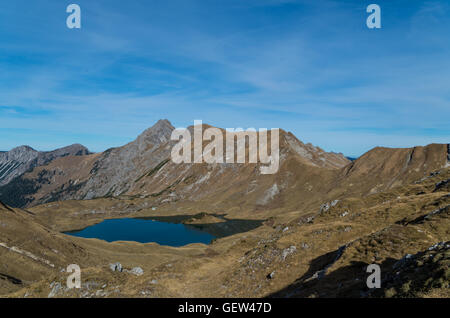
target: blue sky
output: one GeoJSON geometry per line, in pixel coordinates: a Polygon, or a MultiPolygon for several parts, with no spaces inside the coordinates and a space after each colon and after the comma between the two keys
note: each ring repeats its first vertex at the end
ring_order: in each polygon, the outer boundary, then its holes
{"type": "Polygon", "coordinates": [[[376,146],[402,147],[450,142],[450,2],[442,0],[427,1],[385,0],[133,0],[128,1],[106,0],[16,0],[2,2],[0,9],[0,150],[7,150],[25,143],[39,150],[48,150],[74,143],[82,143],[93,151],[100,151],[129,142],[160,118],[167,118],[177,127],[187,127],[196,119],[224,128],[244,127],[269,128],[279,127],[292,132],[304,142],[310,142],[327,150],[357,156],[376,146]],[[378,3],[382,10],[382,30],[369,30],[366,26],[366,7],[371,3],[378,3]],[[82,30],[71,30],[66,27],[66,7],[71,3],[79,4],[82,10],[82,30]]]}

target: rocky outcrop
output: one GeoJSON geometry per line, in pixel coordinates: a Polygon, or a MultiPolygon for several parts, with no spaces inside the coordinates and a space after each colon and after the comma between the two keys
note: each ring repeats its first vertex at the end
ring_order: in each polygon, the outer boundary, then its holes
{"type": "Polygon", "coordinates": [[[136,267],[132,268],[129,272],[132,274],[137,275],[135,276],[140,276],[144,274],[144,272],[142,268],[140,267],[136,267]]]}
{"type": "Polygon", "coordinates": [[[116,272],[122,272],[123,270],[123,268],[121,264],[117,262],[118,263],[115,263],[109,264],[109,269],[110,267],[111,271],[116,272]]]}
{"type": "Polygon", "coordinates": [[[426,250],[415,254],[407,254],[394,264],[391,271],[384,274],[384,278],[382,282],[383,288],[379,290],[372,290],[367,296],[378,297],[400,297],[404,298],[419,297],[427,291],[435,289],[448,289],[450,286],[449,282],[450,274],[449,266],[450,262],[450,242],[438,242],[430,247],[426,250]]]}

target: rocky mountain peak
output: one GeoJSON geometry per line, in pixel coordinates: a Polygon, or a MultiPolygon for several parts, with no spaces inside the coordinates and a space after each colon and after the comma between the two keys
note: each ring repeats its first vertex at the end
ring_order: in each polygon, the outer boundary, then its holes
{"type": "Polygon", "coordinates": [[[90,151],[84,146],[80,144],[74,144],[61,148],[60,148],[50,152],[45,152],[45,154],[51,154],[57,157],[63,156],[74,155],[85,155],[90,154],[90,151]]]}
{"type": "Polygon", "coordinates": [[[68,146],[54,150],[55,151],[43,152],[39,153],[37,163],[38,166],[43,165],[57,158],[69,156],[79,156],[91,154],[87,148],[80,144],[74,144],[69,146],[68,146]]]}
{"type": "Polygon", "coordinates": [[[3,153],[3,155],[0,155],[0,160],[16,160],[21,162],[25,162],[26,161],[31,160],[37,156],[39,152],[28,146],[24,145],[14,148],[8,152],[3,153]]]}
{"type": "Polygon", "coordinates": [[[310,164],[317,166],[334,169],[341,168],[350,163],[350,161],[341,153],[327,152],[319,147],[315,146],[310,143],[305,144],[294,136],[291,132],[282,134],[290,150],[310,164]]]}
{"type": "Polygon", "coordinates": [[[110,149],[99,155],[90,172],[91,177],[80,188],[78,192],[81,198],[89,199],[101,196],[117,195],[126,191],[134,181],[146,171],[155,166],[170,155],[170,148],[164,148],[163,145],[169,141],[173,130],[175,129],[168,120],[162,119],[157,122],[151,127],[142,132],[135,140],[123,146],[110,149]]]}
{"type": "Polygon", "coordinates": [[[37,166],[44,165],[57,158],[69,156],[77,156],[86,155],[90,153],[87,148],[79,144],[75,144],[67,147],[57,149],[53,151],[43,152],[37,151],[29,146],[19,146],[7,152],[0,153],[0,186],[5,185],[17,177],[37,166]]]}
{"type": "Polygon", "coordinates": [[[37,152],[36,150],[31,147],[27,145],[22,145],[17,147],[16,147],[11,150],[11,152],[18,151],[25,152],[23,151],[37,152]]]}
{"type": "Polygon", "coordinates": [[[156,124],[149,128],[144,131],[136,140],[136,142],[140,150],[146,149],[149,145],[153,146],[157,146],[169,140],[173,130],[175,129],[170,122],[166,119],[160,119],[156,124]]]}

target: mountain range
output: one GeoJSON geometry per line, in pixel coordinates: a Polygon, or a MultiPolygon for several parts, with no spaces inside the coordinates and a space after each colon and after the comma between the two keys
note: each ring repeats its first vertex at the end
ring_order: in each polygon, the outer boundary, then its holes
{"type": "Polygon", "coordinates": [[[376,147],[352,162],[341,154],[327,152],[310,144],[304,144],[291,133],[280,130],[280,169],[275,175],[261,175],[258,170],[259,164],[176,164],[170,161],[170,152],[175,142],[169,139],[174,128],[168,120],[160,120],[152,127],[146,130],[133,141],[123,146],[109,149],[101,153],[92,154],[83,146],[75,145],[49,152],[42,153],[25,146],[0,154],[0,200],[14,207],[26,207],[55,201],[72,200],[85,200],[108,197],[135,197],[146,198],[158,205],[178,201],[214,202],[214,206],[221,208],[241,207],[256,210],[274,208],[273,201],[277,208],[305,208],[307,203],[327,198],[335,199],[352,194],[362,195],[379,192],[418,178],[444,166],[449,162],[449,146],[445,144],[434,144],[423,147],[396,149],[376,147]]]}
{"type": "Polygon", "coordinates": [[[291,133],[280,129],[280,166],[277,174],[261,175],[259,163],[174,164],[169,158],[174,141],[169,140],[174,128],[168,120],[160,120],[127,145],[92,154],[81,144],[43,153],[24,146],[0,154],[0,295],[14,297],[447,297],[450,278],[450,187],[450,144],[436,144],[407,148],[375,148],[351,161],[342,154],[328,152],[299,140],[291,133]],[[61,233],[84,228],[107,219],[183,217],[185,224],[221,223],[225,220],[256,220],[260,227],[214,240],[211,244],[191,244],[180,248],[133,242],[108,242],[69,236],[61,233]],[[65,266],[74,263],[82,266],[84,283],[80,291],[63,288],[66,279],[65,266]],[[375,292],[365,286],[366,266],[374,262],[382,266],[384,288],[375,292]],[[109,265],[119,263],[126,270],[118,272],[109,265]],[[130,274],[137,266],[139,275],[130,274]]]}
{"type": "Polygon", "coordinates": [[[88,149],[83,146],[78,144],[75,144],[70,146],[47,152],[39,152],[28,146],[20,146],[7,152],[6,151],[0,152],[0,186],[3,186],[7,184],[17,177],[20,176],[26,172],[33,170],[35,167],[45,165],[57,158],[69,156],[80,156],[89,154],[88,149]]]}

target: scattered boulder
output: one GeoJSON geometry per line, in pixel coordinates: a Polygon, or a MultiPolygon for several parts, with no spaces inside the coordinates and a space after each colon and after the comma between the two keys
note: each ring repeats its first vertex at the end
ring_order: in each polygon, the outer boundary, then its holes
{"type": "Polygon", "coordinates": [[[122,265],[118,262],[117,263],[109,264],[110,269],[114,272],[122,272],[123,270],[123,269],[122,265]]]}
{"type": "Polygon", "coordinates": [[[296,252],[297,249],[296,246],[290,246],[290,247],[282,251],[282,256],[283,262],[287,257],[288,256],[296,252]]]}
{"type": "Polygon", "coordinates": [[[323,204],[320,206],[319,213],[322,213],[328,211],[330,207],[330,204],[328,203],[324,203],[326,204],[323,204]]]}
{"type": "Polygon", "coordinates": [[[311,216],[306,219],[306,223],[313,223],[314,220],[314,216],[311,216]]]}
{"type": "Polygon", "coordinates": [[[439,242],[435,244],[428,248],[428,251],[432,251],[437,249],[440,248],[450,248],[450,246],[448,243],[446,246],[446,242],[439,242]]]}
{"type": "Polygon", "coordinates": [[[62,287],[61,283],[58,282],[54,282],[50,284],[50,286],[52,289],[48,295],[48,298],[52,298],[56,296],[60,291],[62,288],[62,287]]]}
{"type": "Polygon", "coordinates": [[[327,212],[330,208],[336,206],[339,202],[339,200],[333,200],[333,201],[322,204],[320,207],[319,213],[327,212]]]}
{"type": "Polygon", "coordinates": [[[97,290],[95,294],[96,297],[103,297],[107,296],[107,293],[105,291],[101,290],[97,290]]]}
{"type": "Polygon", "coordinates": [[[144,273],[143,269],[140,267],[133,267],[135,268],[131,269],[130,273],[135,274],[133,275],[140,276],[144,274],[144,273]]]}

